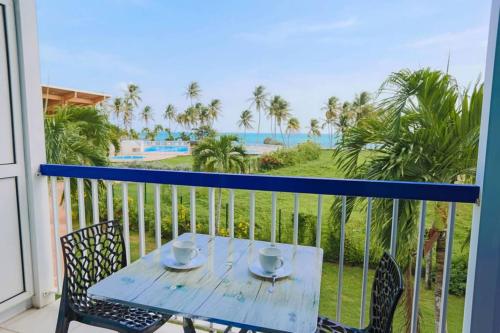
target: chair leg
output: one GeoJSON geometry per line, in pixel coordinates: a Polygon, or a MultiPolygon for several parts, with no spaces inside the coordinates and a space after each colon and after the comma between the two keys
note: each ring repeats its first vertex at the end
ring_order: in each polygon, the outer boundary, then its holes
{"type": "Polygon", "coordinates": [[[56,328],[55,333],[67,333],[68,331],[71,320],[68,318],[60,311],[59,314],[56,328]]]}
{"type": "Polygon", "coordinates": [[[183,318],[183,327],[184,333],[196,333],[194,326],[194,324],[192,320],[188,318],[183,318]]]}

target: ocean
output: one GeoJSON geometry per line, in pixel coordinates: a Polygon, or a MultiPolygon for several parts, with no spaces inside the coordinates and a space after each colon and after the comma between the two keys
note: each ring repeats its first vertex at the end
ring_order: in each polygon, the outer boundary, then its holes
{"type": "MultiPolygon", "coordinates": [[[[241,132],[238,133],[234,132],[221,132],[218,134],[233,134],[239,137],[241,142],[248,145],[262,144],[266,138],[272,138],[277,141],[283,142],[283,138],[279,132],[275,136],[271,133],[259,133],[259,134],[252,132],[243,133],[241,132]]],[[[313,141],[319,144],[324,148],[330,148],[330,140],[329,135],[323,134],[319,137],[310,138],[306,133],[297,133],[295,134],[291,134],[288,138],[284,133],[284,143],[288,145],[293,146],[305,142],[309,140],[313,141]]],[[[163,132],[157,135],[156,140],[165,140],[167,137],[167,133],[163,132]]],[[[335,135],[333,139],[333,144],[335,144],[335,135]]],[[[178,135],[178,133],[174,133],[174,137],[178,135]]]]}

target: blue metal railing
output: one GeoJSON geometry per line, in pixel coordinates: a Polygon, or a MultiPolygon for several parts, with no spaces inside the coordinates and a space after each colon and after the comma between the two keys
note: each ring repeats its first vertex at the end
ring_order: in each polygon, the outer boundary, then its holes
{"type": "Polygon", "coordinates": [[[45,164],[40,166],[41,175],[50,176],[92,179],[100,179],[118,181],[204,187],[265,191],[350,196],[381,198],[422,200],[452,202],[474,203],[478,201],[480,189],[478,185],[447,184],[435,183],[346,179],[274,176],[265,175],[231,174],[195,172],[121,168],[45,164]]]}

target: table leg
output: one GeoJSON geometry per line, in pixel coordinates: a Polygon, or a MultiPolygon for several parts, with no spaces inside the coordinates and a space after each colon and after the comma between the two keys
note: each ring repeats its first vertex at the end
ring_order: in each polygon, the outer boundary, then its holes
{"type": "Polygon", "coordinates": [[[196,333],[194,326],[194,324],[192,320],[188,318],[183,318],[183,327],[184,333],[196,333]]]}

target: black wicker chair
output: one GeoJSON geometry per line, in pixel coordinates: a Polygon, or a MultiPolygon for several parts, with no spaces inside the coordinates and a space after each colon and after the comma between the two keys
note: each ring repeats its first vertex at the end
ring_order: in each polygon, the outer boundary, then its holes
{"type": "Polygon", "coordinates": [[[61,237],[61,241],[64,258],[65,272],[57,325],[55,333],[67,333],[71,320],[120,332],[153,332],[163,325],[170,317],[143,309],[121,305],[116,303],[92,299],[87,294],[88,288],[99,281],[126,266],[126,256],[123,236],[119,222],[109,221],[90,226],[61,237]]]}
{"type": "Polygon", "coordinates": [[[327,318],[323,317],[318,318],[317,333],[390,333],[392,329],[393,316],[398,302],[403,291],[403,281],[401,272],[393,257],[385,252],[378,265],[373,283],[370,310],[370,322],[368,327],[361,329],[349,327],[331,320],[327,318]]]}

